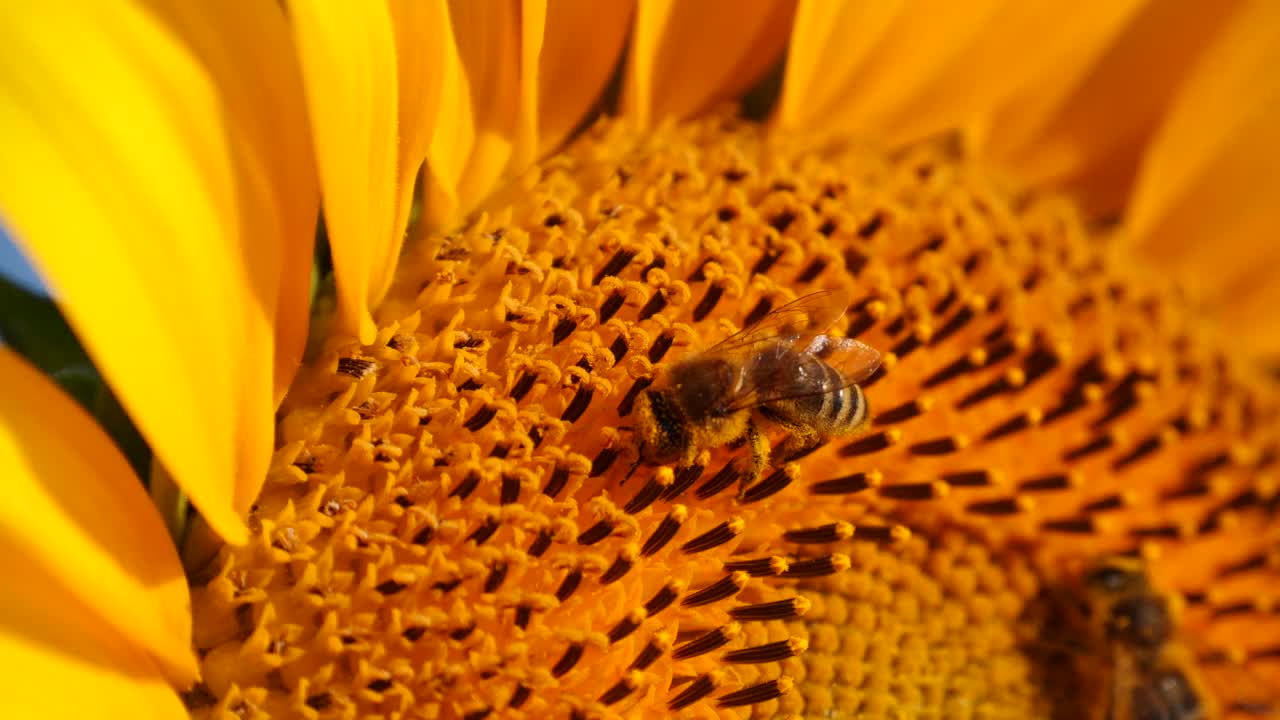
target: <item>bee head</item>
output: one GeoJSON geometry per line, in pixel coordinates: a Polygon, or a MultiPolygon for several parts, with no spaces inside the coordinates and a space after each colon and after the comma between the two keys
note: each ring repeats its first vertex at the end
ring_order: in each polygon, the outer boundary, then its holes
{"type": "Polygon", "coordinates": [[[1154,649],[1165,643],[1170,637],[1172,633],[1171,621],[1167,605],[1162,598],[1149,594],[1139,594],[1118,600],[1111,608],[1106,621],[1106,631],[1109,638],[1131,646],[1154,649]]]}
{"type": "Polygon", "coordinates": [[[652,464],[665,464],[677,461],[692,441],[691,435],[687,426],[688,420],[668,389],[649,389],[638,395],[636,407],[635,429],[638,440],[639,459],[652,464]]]}
{"type": "Polygon", "coordinates": [[[1145,572],[1138,560],[1121,556],[1113,556],[1101,561],[1084,575],[1084,582],[1092,591],[1111,596],[1117,596],[1133,592],[1145,588],[1147,583],[1145,572]]]}

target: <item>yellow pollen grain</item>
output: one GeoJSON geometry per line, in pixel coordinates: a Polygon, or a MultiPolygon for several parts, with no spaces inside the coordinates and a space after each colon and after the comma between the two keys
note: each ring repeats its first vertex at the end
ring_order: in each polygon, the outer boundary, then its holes
{"type": "MultiPolygon", "coordinates": [[[[780,575],[786,572],[790,568],[790,564],[788,560],[779,556],[774,556],[769,559],[769,566],[773,575],[780,575]]],[[[807,601],[802,595],[794,601],[797,614],[803,614],[807,609],[807,601]]]]}
{"type": "Polygon", "coordinates": [[[1280,412],[1274,381],[1259,376],[1148,271],[1115,259],[1107,238],[1051,193],[1010,197],[981,165],[942,142],[889,154],[856,146],[815,150],[724,114],[641,133],[604,121],[527,175],[457,233],[416,239],[403,258],[373,345],[335,336],[302,372],[281,409],[273,468],[249,518],[252,542],[223,550],[193,591],[194,637],[204,684],[185,697],[195,718],[421,718],[1062,717],[1078,684],[1033,649],[1044,633],[1042,604],[1069,590],[1080,568],[1103,553],[1142,552],[1160,585],[1188,596],[1183,633],[1204,642],[1202,657],[1235,652],[1244,671],[1280,682],[1275,666],[1254,662],[1280,646],[1280,618],[1259,603],[1227,618],[1212,609],[1277,579],[1275,524],[1280,412]],[[631,409],[657,372],[792,299],[822,289],[850,299],[833,331],[878,348],[885,369],[862,382],[873,422],[769,473],[745,493],[724,469],[747,454],[745,447],[704,448],[690,468],[635,466],[631,409]]]}

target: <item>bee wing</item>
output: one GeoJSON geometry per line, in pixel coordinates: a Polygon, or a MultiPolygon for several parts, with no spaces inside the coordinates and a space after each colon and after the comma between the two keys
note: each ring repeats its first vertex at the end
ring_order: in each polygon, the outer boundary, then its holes
{"type": "Polygon", "coordinates": [[[842,390],[867,379],[880,365],[880,353],[869,345],[853,339],[818,335],[797,350],[798,343],[780,342],[765,350],[755,361],[768,372],[757,370],[743,373],[747,381],[730,405],[732,410],[744,410],[775,402],[824,395],[842,390]],[[810,369],[801,361],[803,355],[813,355],[837,371],[842,380],[833,386],[805,375],[810,369]],[[776,353],[773,358],[763,353],[776,353]]]}
{"type": "Polygon", "coordinates": [[[771,311],[757,322],[724,339],[705,351],[710,354],[723,355],[736,355],[750,352],[751,348],[767,342],[777,341],[781,338],[788,338],[794,343],[806,344],[826,331],[844,314],[849,305],[848,294],[829,290],[822,290],[802,296],[771,311]]]}
{"type": "Polygon", "coordinates": [[[852,338],[842,338],[825,335],[818,335],[811,339],[804,352],[816,356],[838,371],[845,382],[842,387],[862,382],[871,376],[881,365],[881,356],[879,351],[867,344],[852,338]]]}

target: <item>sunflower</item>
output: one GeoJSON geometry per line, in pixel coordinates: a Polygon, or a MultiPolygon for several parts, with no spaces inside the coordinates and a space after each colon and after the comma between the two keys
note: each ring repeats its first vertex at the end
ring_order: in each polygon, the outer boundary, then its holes
{"type": "Polygon", "coordinates": [[[1123,644],[1073,637],[1084,567],[1117,552],[1139,558],[1177,626],[1159,657],[1178,666],[1200,711],[1243,718],[1273,711],[1280,672],[1279,394],[1274,375],[1280,256],[1274,249],[1280,23],[1276,3],[1098,2],[1065,14],[1022,3],[697,2],[215,3],[147,2],[7,4],[0,11],[0,118],[10,170],[0,182],[0,214],[153,454],[147,487],[105,430],[33,359],[0,348],[9,503],[4,504],[4,707],[20,716],[563,718],[630,717],[1076,717],[1168,690],[1122,662],[1123,644]],[[833,334],[858,338],[881,351],[882,366],[861,384],[872,408],[867,428],[744,478],[741,447],[703,448],[691,465],[636,464],[633,408],[670,364],[802,297],[848,297],[833,334]],[[311,293],[318,234],[332,263],[333,295],[311,293]],[[154,500],[177,488],[199,517],[157,513],[154,500]]]}

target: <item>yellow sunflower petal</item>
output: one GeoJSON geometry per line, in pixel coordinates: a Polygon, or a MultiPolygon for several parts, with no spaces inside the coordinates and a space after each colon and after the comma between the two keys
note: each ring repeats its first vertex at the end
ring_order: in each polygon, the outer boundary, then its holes
{"type": "Polygon", "coordinates": [[[1086,64],[1098,51],[1098,37],[1109,37],[1132,15],[1141,0],[1097,1],[1073,8],[1070,13],[1047,12],[1042,5],[1001,0],[960,3],[932,0],[910,3],[829,3],[801,1],[794,32],[779,115],[780,124],[824,136],[836,133],[869,133],[892,144],[906,143],[945,130],[966,126],[1023,88],[1034,87],[1049,70],[1086,64]]]}
{"type": "Polygon", "coordinates": [[[274,407],[282,397],[300,363],[307,332],[310,273],[318,199],[315,169],[299,71],[290,31],[282,10],[275,4],[245,3],[210,5],[172,0],[147,0],[154,13],[204,62],[218,88],[226,113],[236,175],[241,227],[238,267],[242,268],[253,296],[238,347],[244,359],[274,358],[274,373],[265,362],[244,361],[243,402],[240,409],[241,444],[234,506],[241,513],[247,511],[261,486],[270,450],[269,444],[255,439],[271,437],[274,407]]]}
{"type": "Polygon", "coordinates": [[[547,6],[546,32],[539,63],[538,150],[542,153],[552,150],[573,130],[600,95],[611,78],[625,43],[634,7],[634,0],[624,0],[602,3],[591,0],[559,0],[547,6]]]}
{"type": "Polygon", "coordinates": [[[175,550],[160,519],[125,458],[84,411],[40,373],[8,349],[0,348],[0,375],[6,379],[6,391],[0,395],[0,467],[5,477],[6,501],[0,504],[0,553],[7,571],[16,564],[40,570],[32,579],[6,574],[4,595],[37,596],[47,574],[49,599],[65,595],[86,606],[95,618],[152,655],[173,683],[188,683],[196,677],[196,661],[190,649],[190,620],[187,584],[175,550]]]}
{"type": "MultiPolygon", "coordinates": [[[[435,72],[439,90],[438,108],[427,149],[427,181],[424,220],[426,226],[434,229],[444,227],[450,223],[459,209],[458,189],[475,139],[475,132],[469,82],[462,61],[451,20],[439,26],[441,34],[441,47],[435,72]]],[[[440,6],[446,12],[448,6],[440,6]]]]}
{"type": "Polygon", "coordinates": [[[243,542],[247,533],[232,504],[240,443],[271,443],[271,437],[245,436],[238,425],[247,361],[240,353],[246,322],[256,302],[239,263],[237,208],[220,102],[206,74],[182,45],[151,17],[128,4],[79,3],[75,6],[5,3],[0,11],[0,124],[7,167],[22,169],[0,176],[0,209],[61,303],[74,329],[157,455],[220,534],[230,542],[243,542]]]}
{"type": "Polygon", "coordinates": [[[1247,351],[1280,354],[1280,330],[1274,321],[1275,308],[1280,307],[1280,256],[1275,239],[1280,232],[1280,209],[1273,200],[1280,182],[1280,86],[1273,81],[1280,62],[1280,4],[1257,1],[1235,14],[1196,64],[1172,104],[1166,119],[1155,135],[1141,167],[1128,221],[1141,250],[1162,268],[1178,275],[1203,302],[1227,321],[1237,346],[1247,351]]]}
{"type": "Polygon", "coordinates": [[[821,2],[799,0],[789,47],[781,95],[775,118],[785,128],[812,128],[823,122],[819,111],[832,103],[887,30],[903,10],[901,3],[887,2],[821,2]]]}
{"type": "Polygon", "coordinates": [[[669,117],[684,118],[717,102],[739,96],[779,59],[789,37],[796,0],[754,0],[748,4],[729,0],[702,0],[698,2],[679,2],[675,0],[638,0],[623,101],[623,113],[643,126],[669,117]]]}
{"type": "Polygon", "coordinates": [[[514,131],[512,155],[508,162],[508,174],[522,171],[534,162],[538,155],[540,82],[540,63],[546,31],[547,9],[547,0],[520,0],[520,68],[514,131]]]}
{"type": "Polygon", "coordinates": [[[181,720],[188,717],[185,708],[154,662],[112,628],[103,625],[84,604],[66,593],[40,564],[14,552],[13,548],[0,540],[0,575],[7,588],[22,588],[22,592],[0,592],[0,698],[6,717],[58,720],[122,717],[161,720],[181,720]]]}
{"type": "MultiPolygon", "coordinates": [[[[912,103],[922,100],[925,89],[935,86],[951,65],[964,61],[967,53],[978,49],[984,29],[991,28],[1000,16],[1002,0],[981,0],[971,3],[950,3],[939,0],[893,4],[870,4],[878,7],[818,8],[822,0],[802,0],[792,41],[793,51],[806,53],[802,61],[788,63],[786,83],[779,115],[784,125],[825,136],[837,132],[860,134],[870,132],[887,141],[884,132],[897,136],[893,122],[912,103]],[[808,90],[802,93],[789,88],[793,84],[808,90]]],[[[971,77],[963,86],[967,92],[981,91],[982,85],[1000,81],[999,77],[987,77],[975,83],[971,77]]]]}
{"type": "Polygon", "coordinates": [[[293,0],[288,3],[289,18],[294,29],[314,134],[325,217],[333,254],[339,306],[338,321],[342,328],[359,336],[363,342],[372,342],[375,329],[370,312],[389,286],[402,239],[392,228],[396,220],[398,145],[398,74],[390,9],[382,2],[325,3],[314,0],[293,0]]]}
{"type": "Polygon", "coordinates": [[[544,151],[562,140],[585,114],[609,78],[625,38],[630,12],[629,3],[600,6],[570,3],[548,5],[544,0],[512,0],[494,3],[453,2],[448,5],[446,21],[433,23],[435,53],[430,81],[439,101],[427,153],[426,226],[437,229],[450,225],[531,164],[544,151]]]}
{"type": "Polygon", "coordinates": [[[538,67],[546,23],[546,0],[506,0],[502,2],[478,3],[459,0],[449,3],[450,25],[440,72],[442,87],[438,124],[427,153],[431,184],[428,190],[427,222],[430,227],[444,227],[469,211],[505,181],[526,168],[537,155],[538,67]]]}
{"type": "Polygon", "coordinates": [[[441,66],[445,57],[445,41],[449,34],[449,11],[445,3],[412,0],[392,0],[389,4],[395,33],[399,88],[399,127],[401,132],[398,154],[396,213],[393,231],[397,237],[404,237],[414,200],[415,183],[437,123],[442,120],[441,101],[444,80],[441,66]]]}
{"type": "Polygon", "coordinates": [[[1083,42],[1107,40],[1095,62],[1064,63],[1048,68],[1038,83],[1011,98],[994,113],[984,140],[984,154],[1012,171],[1020,181],[1033,185],[1053,185],[1074,191],[1092,215],[1105,215],[1119,210],[1130,190],[1143,149],[1189,69],[1240,3],[1148,2],[1111,37],[1103,38],[1102,34],[1082,38],[1083,42]]]}
{"type": "Polygon", "coordinates": [[[504,174],[524,169],[536,153],[537,62],[545,23],[545,2],[518,2],[475,3],[468,0],[458,0],[449,3],[460,56],[468,77],[475,130],[475,137],[465,172],[459,182],[459,202],[464,213],[494,189],[504,174]]]}

